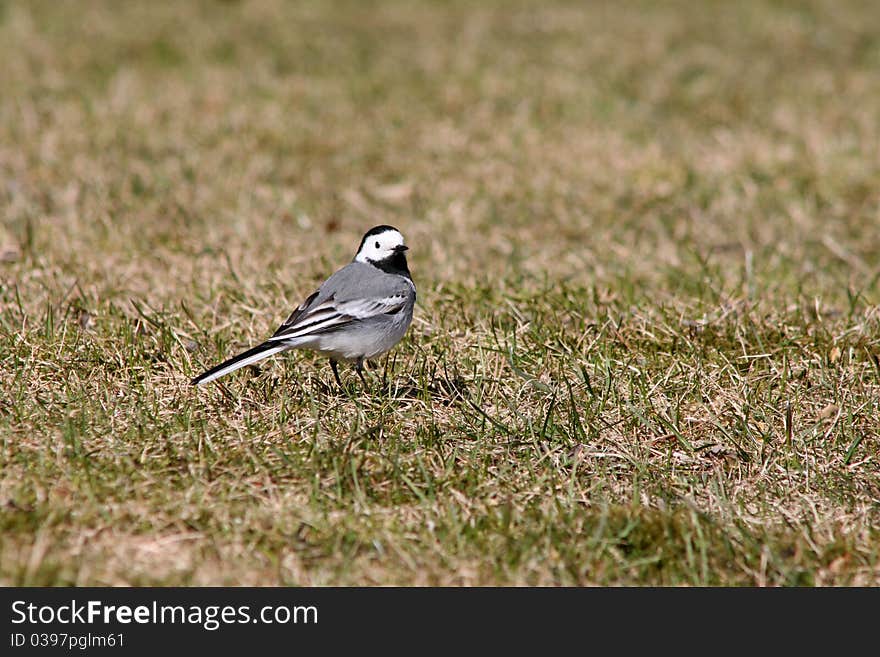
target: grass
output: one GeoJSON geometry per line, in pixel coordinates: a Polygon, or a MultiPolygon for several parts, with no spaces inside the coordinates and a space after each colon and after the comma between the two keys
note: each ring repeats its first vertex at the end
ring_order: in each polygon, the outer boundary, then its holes
{"type": "Polygon", "coordinates": [[[0,566],[0,583],[8,585],[880,585],[880,186],[880,37],[871,2],[607,2],[108,2],[0,2],[0,566]],[[362,232],[379,222],[397,225],[407,237],[420,301],[408,337],[370,372],[370,391],[346,370],[347,391],[335,389],[327,362],[305,353],[276,358],[196,390],[187,384],[193,374],[266,337],[325,276],[351,258],[362,232]]]}

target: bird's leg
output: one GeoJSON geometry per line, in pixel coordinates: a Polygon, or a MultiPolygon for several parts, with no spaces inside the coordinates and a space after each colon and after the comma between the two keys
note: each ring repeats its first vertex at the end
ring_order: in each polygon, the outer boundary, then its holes
{"type": "Polygon", "coordinates": [[[367,388],[367,383],[364,377],[363,372],[363,359],[361,358],[355,362],[355,368],[361,380],[364,387],[367,388]]]}
{"type": "Polygon", "coordinates": [[[331,357],[330,363],[337,385],[341,388],[343,387],[341,380],[339,376],[337,365],[337,361],[331,357]]]}

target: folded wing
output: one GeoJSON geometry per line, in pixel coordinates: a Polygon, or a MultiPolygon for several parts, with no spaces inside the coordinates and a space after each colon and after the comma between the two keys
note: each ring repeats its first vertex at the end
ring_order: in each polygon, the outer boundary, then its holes
{"type": "Polygon", "coordinates": [[[405,308],[407,296],[400,292],[379,298],[363,298],[338,301],[334,295],[316,304],[317,292],[302,303],[268,340],[268,342],[289,340],[333,331],[350,324],[384,314],[393,315],[405,308]]]}

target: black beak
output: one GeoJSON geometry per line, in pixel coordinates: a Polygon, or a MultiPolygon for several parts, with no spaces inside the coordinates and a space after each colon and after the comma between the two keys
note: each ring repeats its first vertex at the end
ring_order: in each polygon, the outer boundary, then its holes
{"type": "Polygon", "coordinates": [[[408,250],[408,247],[404,245],[399,245],[394,247],[394,249],[393,249],[395,253],[400,253],[404,252],[408,250]]]}

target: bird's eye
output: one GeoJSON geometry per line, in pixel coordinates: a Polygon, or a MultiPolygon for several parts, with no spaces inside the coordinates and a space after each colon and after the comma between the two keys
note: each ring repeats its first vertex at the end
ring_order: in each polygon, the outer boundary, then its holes
{"type": "Polygon", "coordinates": [[[377,241],[375,243],[375,248],[378,249],[380,248],[380,243],[381,242],[377,241]]]}

